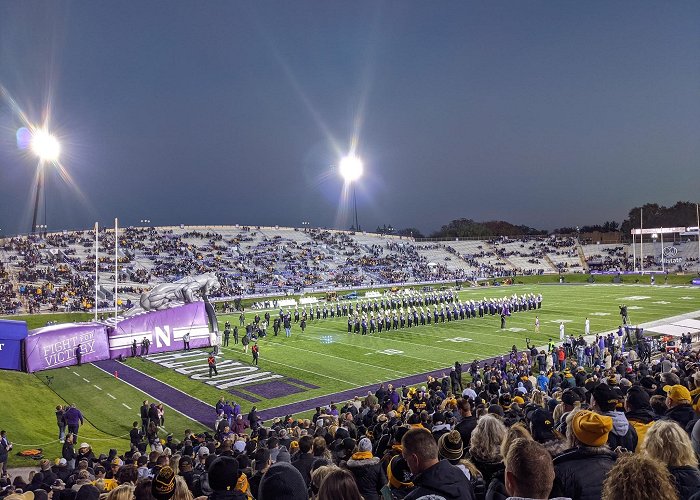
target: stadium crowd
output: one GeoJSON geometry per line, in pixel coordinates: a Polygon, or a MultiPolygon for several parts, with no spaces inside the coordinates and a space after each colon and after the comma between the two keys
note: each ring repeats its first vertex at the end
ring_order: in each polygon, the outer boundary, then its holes
{"type": "MultiPolygon", "coordinates": [[[[101,495],[108,500],[227,499],[410,499],[423,498],[466,499],[547,498],[596,499],[700,499],[700,368],[697,350],[688,342],[652,361],[629,355],[642,349],[625,349],[626,337],[602,339],[604,355],[580,358],[572,344],[564,354],[565,363],[540,362],[538,350],[512,351],[511,355],[463,366],[457,361],[449,373],[414,387],[383,385],[359,397],[318,408],[308,419],[280,418],[262,423],[254,406],[245,418],[235,403],[222,400],[216,404],[217,417],[213,433],[162,435],[155,424],[145,434],[139,422],[133,424],[130,449],[121,455],[114,449],[98,456],[85,441],[75,451],[71,434],[65,441],[62,456],[53,461],[42,460],[32,477],[4,478],[2,493],[7,500],[31,500],[51,496],[65,500],[97,499],[101,495]]],[[[8,436],[3,430],[0,442],[0,462],[7,459],[8,436]]],[[[153,418],[162,424],[162,417],[155,411],[153,418]]]]}
{"type": "MultiPolygon", "coordinates": [[[[141,292],[159,283],[172,282],[187,276],[206,273],[215,273],[222,287],[211,298],[229,298],[258,294],[281,294],[346,287],[445,281],[472,281],[479,278],[495,278],[583,270],[583,249],[575,238],[553,236],[545,237],[497,238],[475,242],[467,247],[460,242],[418,242],[410,238],[317,229],[287,229],[240,226],[233,228],[206,231],[148,227],[126,227],[119,232],[119,265],[120,293],[134,301],[141,292]]],[[[94,231],[65,231],[58,233],[3,238],[0,248],[0,312],[5,314],[45,311],[90,311],[94,306],[94,231]]],[[[102,229],[99,234],[100,255],[98,267],[103,285],[98,295],[98,308],[112,303],[111,279],[114,274],[114,232],[102,229]]],[[[594,245],[584,260],[591,270],[631,270],[630,251],[625,245],[596,249],[594,245]]],[[[659,265],[658,256],[647,255],[644,268],[653,269],[659,265]]],[[[685,254],[683,268],[694,265],[694,258],[685,254]]]]}

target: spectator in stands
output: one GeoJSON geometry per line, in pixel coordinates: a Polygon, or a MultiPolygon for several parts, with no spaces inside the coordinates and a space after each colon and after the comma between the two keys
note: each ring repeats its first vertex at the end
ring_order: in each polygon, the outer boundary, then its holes
{"type": "Polygon", "coordinates": [[[319,500],[362,500],[363,498],[357,486],[352,474],[345,470],[341,469],[334,469],[329,472],[323,480],[319,488],[318,497],[319,500]]]}
{"type": "Polygon", "coordinates": [[[501,454],[501,444],[506,434],[507,430],[503,422],[493,415],[489,414],[483,416],[478,420],[477,425],[472,434],[469,452],[470,458],[482,475],[487,486],[496,472],[504,469],[503,458],[501,454]]]}
{"type": "Polygon", "coordinates": [[[369,438],[365,437],[358,442],[357,450],[345,464],[345,466],[353,475],[358,488],[365,500],[378,500],[380,492],[386,481],[385,473],[380,463],[380,459],[372,455],[372,443],[369,438]]]}
{"type": "Polygon", "coordinates": [[[674,488],[672,477],[662,465],[643,455],[625,453],[613,466],[604,482],[602,493],[602,500],[647,500],[651,499],[666,500],[677,500],[678,497],[674,488]]]}
{"type": "Polygon", "coordinates": [[[656,415],[651,407],[649,393],[640,386],[633,386],[627,392],[624,405],[626,418],[635,429],[638,439],[637,446],[634,451],[638,451],[644,443],[645,436],[649,429],[654,423],[656,419],[656,415]]]}
{"type": "Polygon", "coordinates": [[[700,472],[698,468],[698,459],[694,452],[691,441],[687,434],[676,422],[668,420],[659,420],[648,431],[642,448],[643,452],[653,460],[667,467],[669,471],[673,476],[675,485],[678,492],[680,500],[688,500],[695,492],[700,491],[700,472]]]}
{"type": "Polygon", "coordinates": [[[505,486],[510,498],[547,500],[550,496],[555,476],[552,460],[542,445],[531,439],[517,438],[510,445],[505,461],[505,486]]]}
{"type": "Polygon", "coordinates": [[[684,430],[689,423],[697,418],[691,403],[692,399],[690,392],[685,386],[678,384],[673,385],[667,385],[662,388],[667,395],[666,404],[668,409],[663,418],[666,420],[672,420],[678,423],[684,430]]]}
{"type": "Polygon", "coordinates": [[[311,452],[313,444],[313,438],[307,435],[301,437],[299,441],[299,450],[292,461],[292,465],[299,471],[307,487],[310,483],[310,477],[311,467],[315,459],[311,452]]]}
{"type": "Polygon", "coordinates": [[[554,458],[555,480],[552,495],[574,498],[580,500],[595,500],[601,497],[604,478],[614,464],[616,456],[607,446],[609,434],[613,427],[613,422],[611,417],[598,414],[588,410],[580,410],[571,413],[567,419],[567,431],[572,445],[571,449],[554,458]]]}
{"type": "Polygon", "coordinates": [[[608,437],[608,445],[610,449],[614,450],[620,447],[633,452],[637,447],[638,439],[635,429],[628,421],[624,413],[617,410],[617,406],[621,399],[621,395],[605,383],[601,383],[593,390],[591,402],[591,407],[598,413],[610,417],[613,425],[608,437]]]}
{"type": "Polygon", "coordinates": [[[413,500],[426,495],[437,495],[448,500],[469,500],[474,498],[474,493],[471,484],[462,471],[445,460],[438,460],[438,447],[431,433],[421,428],[414,428],[405,433],[402,439],[402,456],[406,461],[414,477],[413,481],[416,488],[404,498],[408,500],[413,500]]]}
{"type": "Polygon", "coordinates": [[[259,493],[258,500],[308,500],[308,487],[298,469],[285,462],[279,462],[272,465],[263,476],[259,486],[259,493]]]}
{"type": "Polygon", "coordinates": [[[208,471],[208,478],[209,484],[213,492],[207,497],[211,500],[247,500],[247,496],[236,488],[240,476],[238,462],[235,458],[228,456],[221,456],[212,461],[208,471]]]}

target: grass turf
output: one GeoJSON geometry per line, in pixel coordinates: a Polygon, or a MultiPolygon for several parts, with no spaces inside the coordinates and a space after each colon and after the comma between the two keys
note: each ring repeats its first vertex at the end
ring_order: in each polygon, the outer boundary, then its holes
{"type": "MultiPolygon", "coordinates": [[[[583,334],[585,317],[590,319],[592,333],[608,331],[617,327],[620,322],[618,304],[627,303],[632,322],[642,323],[693,311],[700,310],[700,290],[689,288],[634,286],[574,286],[524,285],[520,286],[470,289],[459,292],[462,300],[489,297],[501,297],[515,293],[543,293],[543,309],[516,313],[508,319],[506,330],[501,330],[498,316],[448,322],[364,336],[346,333],[346,317],[309,322],[305,334],[294,324],[291,338],[285,338],[283,329],[278,337],[272,336],[270,327],[267,338],[260,340],[260,368],[315,385],[319,388],[266,400],[256,404],[259,409],[268,408],[406,376],[448,367],[456,361],[465,362],[506,353],[514,345],[524,349],[526,336],[537,345],[545,345],[550,338],[559,339],[559,320],[566,320],[566,334],[583,334]],[[540,334],[534,334],[535,315],[539,315],[541,326],[540,334]]],[[[191,393],[200,399],[213,403],[222,395],[230,399],[229,394],[148,361],[137,359],[127,361],[130,365],[162,381],[191,393]]],[[[252,364],[252,354],[244,354],[241,344],[234,345],[232,338],[230,346],[222,348],[223,357],[252,364]]],[[[238,314],[219,315],[220,330],[227,319],[234,325],[238,324],[238,314]]],[[[260,397],[244,387],[235,387],[241,392],[260,397]]],[[[252,321],[255,312],[247,311],[246,320],[252,321]]],[[[252,404],[241,401],[244,411],[252,404]]]]}
{"type": "MultiPolygon", "coordinates": [[[[263,400],[255,405],[260,409],[269,408],[410,375],[448,367],[456,361],[466,362],[506,353],[514,344],[523,349],[527,336],[537,345],[545,345],[550,338],[559,339],[559,320],[566,320],[566,334],[582,334],[585,317],[591,319],[591,333],[610,331],[619,325],[618,304],[627,303],[631,320],[635,324],[700,310],[700,289],[688,287],[654,287],[639,285],[582,285],[568,286],[527,284],[507,287],[469,288],[458,293],[463,300],[531,293],[543,293],[543,309],[516,313],[508,319],[506,330],[501,330],[499,316],[456,321],[365,336],[346,333],[346,317],[309,322],[304,335],[295,324],[291,338],[270,335],[260,341],[260,368],[315,385],[320,388],[263,400]],[[542,333],[534,334],[535,315],[539,315],[542,333]]],[[[31,375],[9,372],[0,374],[0,390],[13,396],[10,408],[3,413],[1,427],[8,430],[12,442],[35,445],[51,441],[57,432],[53,410],[56,405],[74,401],[84,412],[89,421],[81,432],[80,440],[94,441],[97,450],[125,449],[128,440],[114,437],[125,435],[138,417],[138,409],[146,395],[90,364],[79,368],[59,369],[31,375]],[[50,388],[45,383],[47,374],[54,377],[50,388]]],[[[230,394],[145,360],[131,359],[126,362],[137,369],[212,404],[222,395],[230,399],[230,394]]],[[[198,430],[198,424],[170,410],[166,410],[166,428],[174,431],[177,438],[186,427],[198,430]]],[[[223,358],[252,363],[252,356],[231,340],[231,346],[222,349],[223,358]]],[[[48,320],[58,320],[57,315],[30,317],[33,326],[43,325],[48,320]]],[[[61,446],[55,442],[44,446],[48,457],[59,456],[61,446]]],[[[238,325],[238,314],[219,315],[220,329],[226,320],[238,325]]],[[[27,460],[11,456],[10,465],[23,465],[27,460]]],[[[240,392],[256,395],[244,387],[236,387],[240,392]]],[[[252,405],[240,400],[244,412],[252,405]]],[[[246,320],[251,321],[255,312],[247,311],[246,320]]],[[[84,319],[67,314],[66,320],[84,319]]]]}

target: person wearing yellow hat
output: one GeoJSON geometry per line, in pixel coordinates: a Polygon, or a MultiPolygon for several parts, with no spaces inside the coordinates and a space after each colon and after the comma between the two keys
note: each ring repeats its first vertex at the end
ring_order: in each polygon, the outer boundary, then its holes
{"type": "Polygon", "coordinates": [[[667,385],[662,388],[667,395],[666,404],[668,410],[663,418],[666,420],[671,420],[676,422],[684,429],[688,426],[689,422],[697,418],[692,406],[692,397],[689,390],[685,386],[677,384],[678,385],[667,385]]]}
{"type": "Polygon", "coordinates": [[[582,499],[582,500],[601,498],[603,483],[608,472],[614,465],[616,456],[606,444],[608,440],[608,436],[613,427],[613,421],[611,417],[585,410],[571,412],[567,419],[567,425],[572,431],[573,448],[554,458],[555,479],[551,497],[557,496],[582,499]]]}

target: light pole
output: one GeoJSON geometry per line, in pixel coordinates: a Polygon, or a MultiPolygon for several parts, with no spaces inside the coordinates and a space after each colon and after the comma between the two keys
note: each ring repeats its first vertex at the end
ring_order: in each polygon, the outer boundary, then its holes
{"type": "Polygon", "coordinates": [[[355,225],[354,223],[355,230],[359,232],[361,230],[359,225],[356,200],[356,181],[362,176],[364,168],[363,163],[357,156],[351,154],[341,159],[339,168],[341,176],[345,179],[346,184],[352,185],[353,191],[353,199],[354,209],[355,225]]]}
{"type": "MultiPolygon", "coordinates": [[[[31,148],[34,153],[39,159],[37,178],[37,185],[32,222],[32,233],[36,232],[39,201],[41,192],[43,189],[45,194],[44,182],[45,172],[45,164],[56,162],[60,154],[60,145],[57,139],[45,129],[38,129],[33,132],[31,140],[31,148]]],[[[46,211],[46,201],[44,198],[44,208],[46,211]]]]}
{"type": "Polygon", "coordinates": [[[142,225],[149,225],[151,224],[151,220],[149,219],[143,219],[140,221],[142,225]]]}
{"type": "Polygon", "coordinates": [[[306,221],[302,221],[302,223],[303,231],[306,232],[308,231],[310,224],[310,222],[306,221]]]}

